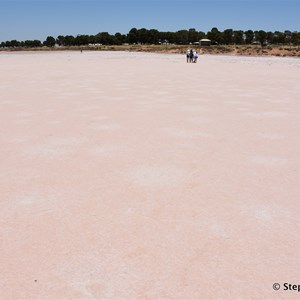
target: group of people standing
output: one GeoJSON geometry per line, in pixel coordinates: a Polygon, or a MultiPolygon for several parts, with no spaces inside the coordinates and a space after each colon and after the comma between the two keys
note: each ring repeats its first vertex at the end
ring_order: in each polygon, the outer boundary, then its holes
{"type": "Polygon", "coordinates": [[[187,61],[187,63],[197,63],[197,60],[199,56],[198,56],[197,52],[193,49],[188,49],[186,53],[187,61]]]}

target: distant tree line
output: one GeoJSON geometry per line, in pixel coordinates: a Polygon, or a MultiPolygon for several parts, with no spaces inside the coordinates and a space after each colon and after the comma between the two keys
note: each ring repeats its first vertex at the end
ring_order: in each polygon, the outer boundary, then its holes
{"type": "Polygon", "coordinates": [[[163,44],[168,43],[172,44],[185,45],[197,42],[203,38],[207,38],[211,40],[212,44],[225,45],[239,45],[257,43],[261,44],[262,46],[268,44],[287,44],[300,45],[300,32],[287,30],[283,32],[278,31],[272,32],[268,32],[261,30],[256,31],[250,30],[245,31],[239,30],[227,29],[221,32],[215,27],[206,33],[192,28],[188,30],[181,30],[174,32],[162,32],[155,29],[150,29],[140,28],[142,29],[133,28],[126,34],[117,33],[112,35],[107,32],[101,32],[95,35],[79,35],[75,36],[69,35],[64,36],[60,34],[56,39],[49,35],[44,42],[37,40],[28,40],[24,41],[10,40],[12,41],[1,42],[0,47],[26,47],[30,48],[46,46],[49,47],[54,47],[55,45],[64,46],[82,46],[92,44],[112,45],[133,44],[163,44]]]}

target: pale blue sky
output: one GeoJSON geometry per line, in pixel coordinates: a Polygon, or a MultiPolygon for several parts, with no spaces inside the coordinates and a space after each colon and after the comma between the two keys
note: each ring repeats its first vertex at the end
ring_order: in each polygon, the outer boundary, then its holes
{"type": "Polygon", "coordinates": [[[12,40],[39,39],[43,41],[49,34],[55,37],[59,35],[96,34],[102,31],[107,31],[112,34],[117,32],[126,33],[133,27],[149,29],[153,28],[163,31],[174,31],[192,28],[206,32],[213,27],[223,30],[228,28],[245,30],[250,29],[262,29],[268,31],[283,30],[300,31],[300,0],[263,0],[259,1],[253,0],[188,0],[184,1],[178,0],[143,0],[137,1],[125,0],[17,0],[0,0],[0,41],[12,40]]]}

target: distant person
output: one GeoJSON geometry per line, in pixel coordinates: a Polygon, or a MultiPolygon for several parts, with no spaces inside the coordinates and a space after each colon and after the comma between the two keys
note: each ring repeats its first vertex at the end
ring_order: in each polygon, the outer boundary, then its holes
{"type": "Polygon", "coordinates": [[[193,49],[191,49],[189,55],[189,60],[191,64],[193,61],[193,56],[194,58],[193,53],[193,49]]]}
{"type": "Polygon", "coordinates": [[[187,60],[187,64],[189,61],[190,53],[190,49],[188,49],[186,53],[187,60]]]}
{"type": "Polygon", "coordinates": [[[83,51],[81,48],[80,52],[81,50],[81,55],[83,51]]]}
{"type": "Polygon", "coordinates": [[[196,51],[194,51],[193,54],[193,62],[196,63],[197,63],[198,55],[196,51]]]}

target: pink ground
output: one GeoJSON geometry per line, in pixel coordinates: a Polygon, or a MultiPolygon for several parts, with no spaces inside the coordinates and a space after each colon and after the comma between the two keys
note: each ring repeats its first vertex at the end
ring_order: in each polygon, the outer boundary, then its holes
{"type": "Polygon", "coordinates": [[[300,284],[300,183],[300,60],[288,59],[202,56],[197,64],[186,64],[184,56],[171,55],[85,52],[65,52],[61,53],[1,53],[0,58],[0,167],[0,299],[7,299],[182,298],[277,298],[300,297],[296,291],[273,291],[273,282],[300,284]]]}

